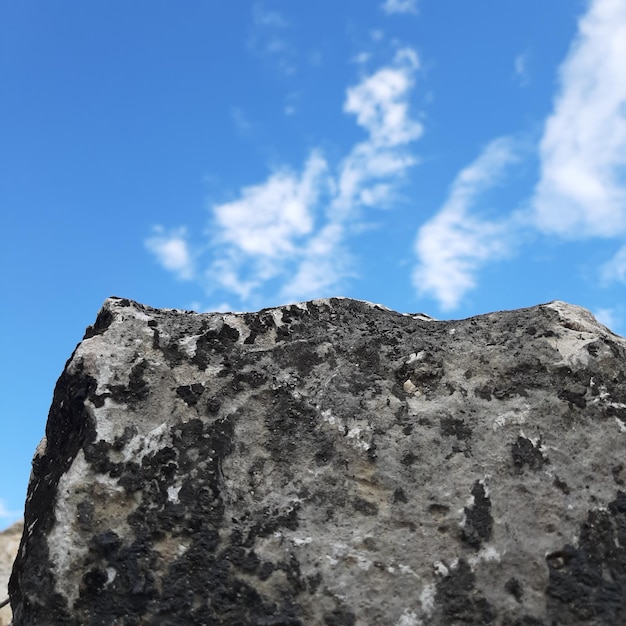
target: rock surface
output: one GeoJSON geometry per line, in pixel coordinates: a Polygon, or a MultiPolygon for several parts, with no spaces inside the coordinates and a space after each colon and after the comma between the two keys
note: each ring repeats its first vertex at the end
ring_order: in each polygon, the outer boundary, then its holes
{"type": "Polygon", "coordinates": [[[35,454],[26,507],[26,531],[10,584],[15,625],[224,624],[242,626],[505,624],[521,626],[626,623],[626,340],[611,333],[583,309],[560,302],[452,322],[396,313],[375,305],[344,299],[321,300],[247,314],[208,314],[152,309],[125,299],[110,298],[68,362],[56,388],[44,439],[35,454]]]}
{"type": "MultiPolygon", "coordinates": [[[[0,532],[0,603],[4,602],[8,597],[8,584],[14,560],[17,554],[23,530],[23,522],[19,521],[3,531],[0,532]]],[[[0,608],[0,626],[7,626],[11,621],[11,610],[9,605],[0,608]]]]}

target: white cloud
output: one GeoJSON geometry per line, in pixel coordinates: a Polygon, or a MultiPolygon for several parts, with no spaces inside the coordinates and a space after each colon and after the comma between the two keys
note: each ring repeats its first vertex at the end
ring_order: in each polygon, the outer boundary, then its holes
{"type": "Polygon", "coordinates": [[[186,238],[187,236],[185,227],[167,233],[162,226],[155,226],[153,229],[153,235],[145,241],[145,245],[156,257],[163,267],[175,273],[180,279],[189,280],[193,278],[194,274],[193,262],[186,238]]]}
{"type": "Polygon", "coordinates": [[[316,210],[320,197],[328,187],[327,163],[319,153],[314,151],[308,159],[301,174],[285,169],[274,172],[264,183],[243,188],[239,199],[213,207],[213,242],[216,246],[217,255],[208,272],[209,280],[246,301],[265,282],[285,273],[289,262],[300,256],[315,228],[316,210]]]}
{"type": "Polygon", "coordinates": [[[512,141],[508,138],[499,138],[488,145],[476,161],[460,172],[453,184],[445,204],[437,214],[420,228],[415,243],[415,251],[418,257],[418,263],[413,274],[413,283],[419,294],[433,296],[444,310],[455,309],[465,294],[476,286],[475,274],[482,265],[489,260],[504,257],[508,253],[507,226],[505,222],[494,222],[471,214],[470,210],[480,194],[499,182],[507,167],[518,160],[512,141]]]}
{"type": "Polygon", "coordinates": [[[316,236],[312,238],[304,251],[303,258],[293,276],[281,289],[281,298],[293,301],[317,297],[322,294],[326,294],[335,289],[350,271],[351,263],[350,258],[343,248],[344,231],[341,223],[329,223],[316,236]]]}
{"type": "Polygon", "coordinates": [[[568,237],[614,236],[626,232],[626,73],[623,68],[626,57],[626,2],[622,0],[594,0],[580,21],[578,34],[560,70],[560,90],[555,102],[554,111],[547,121],[540,147],[541,175],[534,197],[534,217],[537,227],[544,231],[568,237]]]}
{"type": "Polygon", "coordinates": [[[392,64],[379,70],[354,87],[348,89],[343,111],[356,115],[358,124],[368,132],[367,140],[354,146],[340,166],[338,178],[338,192],[333,203],[333,211],[350,212],[360,205],[372,206],[375,202],[383,206],[390,200],[392,188],[388,185],[380,183],[380,179],[391,178],[396,179],[404,175],[408,168],[416,163],[416,158],[405,150],[406,145],[418,139],[423,133],[422,125],[410,117],[409,96],[414,85],[415,75],[420,66],[418,57],[414,49],[406,48],[397,52],[392,64]]]}
{"type": "Polygon", "coordinates": [[[356,114],[357,123],[369,132],[371,141],[379,145],[397,145],[417,139],[423,132],[422,126],[409,118],[407,95],[413,85],[414,73],[419,67],[419,59],[414,49],[406,48],[397,52],[392,66],[383,68],[354,87],[348,89],[347,96],[344,106],[344,112],[356,114]]]}
{"type": "MultiPolygon", "coordinates": [[[[417,159],[408,151],[408,145],[420,137],[424,129],[410,114],[409,98],[420,62],[414,50],[406,48],[397,52],[391,63],[347,89],[343,112],[353,115],[366,134],[364,140],[354,145],[336,166],[330,165],[318,150],[313,150],[300,171],[287,168],[278,168],[263,183],[243,187],[235,200],[212,206],[211,213],[209,252],[212,258],[200,279],[211,293],[219,289],[234,295],[247,305],[260,303],[260,293],[272,289],[276,296],[295,300],[324,295],[339,288],[345,278],[354,275],[352,259],[347,249],[347,238],[358,234],[362,211],[371,207],[384,208],[393,200],[397,184],[417,159]]],[[[186,278],[192,274],[192,263],[184,230],[166,234],[160,226],[146,243],[165,267],[186,278]]]]}
{"type": "Polygon", "coordinates": [[[409,96],[414,84],[414,77],[419,67],[419,59],[414,49],[406,48],[397,52],[391,64],[366,77],[356,86],[347,89],[343,112],[356,115],[357,123],[369,133],[366,140],[355,145],[340,164],[334,178],[326,214],[328,223],[310,242],[293,278],[283,288],[282,295],[293,298],[315,297],[338,287],[342,278],[352,274],[353,263],[344,248],[346,233],[345,224],[349,222],[354,226],[362,208],[386,208],[393,199],[395,184],[417,160],[406,149],[406,145],[420,138],[423,131],[422,125],[412,119],[409,113],[409,96]]]}
{"type": "Polygon", "coordinates": [[[310,233],[314,226],[312,207],[316,204],[323,185],[327,165],[325,160],[315,151],[309,158],[301,175],[285,170],[275,172],[264,184],[243,188],[240,200],[212,207],[216,224],[219,229],[218,241],[231,245],[246,254],[270,258],[279,258],[293,253],[298,239],[310,233]]]}
{"type": "Polygon", "coordinates": [[[386,0],[382,7],[385,12],[389,14],[398,14],[417,13],[417,0],[386,0]]]}

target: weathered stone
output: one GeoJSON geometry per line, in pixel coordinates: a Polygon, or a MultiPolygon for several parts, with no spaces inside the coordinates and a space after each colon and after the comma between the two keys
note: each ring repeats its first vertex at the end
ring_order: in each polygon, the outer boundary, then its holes
{"type": "MultiPolygon", "coordinates": [[[[3,531],[0,532],[0,603],[4,603],[8,598],[8,583],[14,561],[19,547],[23,529],[23,522],[19,521],[3,531]]],[[[11,612],[10,605],[6,604],[0,608],[0,626],[7,626],[11,621],[11,612]]]]}
{"type": "Polygon", "coordinates": [[[626,623],[626,341],[604,328],[584,309],[561,303],[443,323],[421,315],[402,315],[367,303],[342,299],[321,300],[248,314],[205,314],[153,309],[116,297],[108,301],[67,364],[55,391],[44,440],[35,455],[26,506],[26,532],[10,585],[15,625],[203,624],[309,626],[456,624],[557,625],[626,623]]]}

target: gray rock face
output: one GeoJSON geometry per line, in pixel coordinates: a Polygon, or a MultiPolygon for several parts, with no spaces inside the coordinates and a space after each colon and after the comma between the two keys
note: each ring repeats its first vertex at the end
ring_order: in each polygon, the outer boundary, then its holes
{"type": "MultiPolygon", "coordinates": [[[[0,532],[0,603],[6,602],[8,596],[8,583],[12,568],[18,549],[23,530],[23,522],[19,521],[3,531],[0,532]]],[[[11,610],[9,605],[4,605],[0,610],[0,626],[5,626],[11,623],[11,610]]]]}
{"type": "Polygon", "coordinates": [[[124,299],[110,298],[66,365],[57,385],[44,438],[36,452],[26,505],[25,534],[10,586],[15,625],[168,625],[193,624],[245,626],[503,624],[519,626],[626,623],[626,341],[599,324],[585,309],[559,303],[441,323],[420,315],[403,315],[363,302],[341,299],[321,300],[248,314],[206,314],[152,309],[124,299]]]}

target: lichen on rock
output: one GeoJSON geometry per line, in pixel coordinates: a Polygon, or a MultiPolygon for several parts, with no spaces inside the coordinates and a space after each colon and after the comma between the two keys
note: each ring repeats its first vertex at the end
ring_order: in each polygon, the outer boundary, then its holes
{"type": "Polygon", "coordinates": [[[237,315],[153,309],[125,299],[110,298],[71,357],[57,384],[43,442],[35,455],[26,505],[24,537],[10,585],[15,624],[177,624],[271,625],[570,624],[626,624],[626,340],[611,333],[584,310],[562,302],[443,323],[423,315],[405,315],[360,301],[332,298],[237,315]]]}

